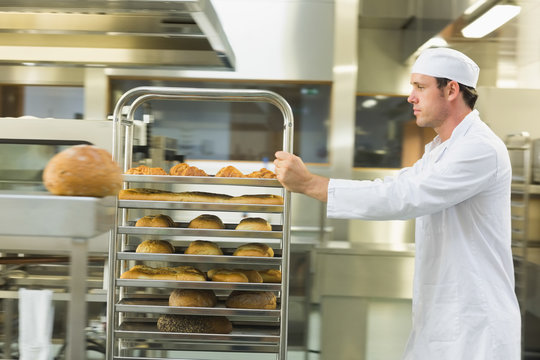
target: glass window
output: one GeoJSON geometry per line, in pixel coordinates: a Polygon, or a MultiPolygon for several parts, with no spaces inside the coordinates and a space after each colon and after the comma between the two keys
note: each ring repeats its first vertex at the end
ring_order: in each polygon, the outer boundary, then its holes
{"type": "Polygon", "coordinates": [[[403,96],[371,95],[357,95],[356,100],[356,115],[355,138],[354,167],[396,168],[402,167],[402,154],[404,139],[406,135],[405,126],[414,120],[412,107],[407,101],[407,97],[403,96]]]}
{"type": "MultiPolygon", "coordinates": [[[[177,153],[186,159],[197,160],[239,160],[260,161],[266,159],[273,159],[275,151],[282,148],[283,134],[283,118],[280,111],[274,105],[263,103],[188,101],[151,101],[143,105],[135,115],[137,119],[153,119],[147,127],[147,138],[157,136],[171,138],[176,140],[177,153]]],[[[111,83],[111,109],[122,94],[132,88],[139,86],[152,86],[245,89],[261,89],[273,91],[284,97],[291,106],[294,118],[294,152],[303,158],[308,163],[327,163],[327,139],[331,84],[314,83],[314,84],[214,81],[171,81],[120,79],[112,78],[111,83]]]]}

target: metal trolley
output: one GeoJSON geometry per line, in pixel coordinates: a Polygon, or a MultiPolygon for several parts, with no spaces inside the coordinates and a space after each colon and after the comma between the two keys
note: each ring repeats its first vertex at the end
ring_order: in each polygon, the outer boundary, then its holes
{"type": "MultiPolygon", "coordinates": [[[[209,186],[213,189],[218,188],[225,194],[230,189],[261,189],[282,195],[284,199],[283,205],[260,205],[158,201],[118,200],[116,222],[109,248],[109,285],[107,315],[107,359],[162,359],[171,358],[208,359],[228,357],[239,358],[255,353],[279,359],[287,359],[287,338],[290,231],[290,195],[276,179],[196,177],[139,175],[124,175],[124,188],[135,187],[163,188],[172,187],[186,189],[209,186]],[[204,271],[213,267],[232,267],[250,269],[274,268],[282,271],[282,283],[232,283],[205,281],[172,281],[121,279],[120,274],[134,264],[141,261],[180,265],[192,265],[204,271]],[[236,231],[229,223],[224,230],[192,229],[179,222],[175,228],[150,228],[134,226],[133,214],[157,210],[176,213],[195,212],[259,213],[280,218],[272,226],[272,231],[236,231]],[[221,300],[233,290],[272,291],[277,295],[278,303],[276,310],[227,308],[219,303],[217,307],[168,307],[168,295],[174,288],[212,289],[221,300]],[[157,317],[162,314],[225,316],[233,323],[233,331],[229,334],[175,333],[161,332],[156,327],[157,317]],[[142,254],[134,251],[138,237],[172,239],[177,250],[175,254],[142,254]],[[275,256],[271,258],[234,256],[230,255],[235,246],[249,242],[263,242],[274,248],[275,256]],[[191,240],[204,238],[219,243],[225,255],[184,255],[182,250],[191,240]]],[[[133,123],[135,110],[147,101],[168,100],[250,102],[264,102],[272,104],[280,110],[284,118],[283,151],[292,150],[293,115],[289,104],[279,95],[270,91],[155,87],[139,87],[126,92],[118,101],[114,110],[114,123],[113,156],[125,171],[132,166],[133,123]]]]}

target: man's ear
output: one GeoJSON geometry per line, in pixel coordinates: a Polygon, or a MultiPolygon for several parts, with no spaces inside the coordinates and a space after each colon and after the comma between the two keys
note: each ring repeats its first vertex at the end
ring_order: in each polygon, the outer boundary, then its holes
{"type": "Polygon", "coordinates": [[[458,96],[459,92],[459,84],[455,81],[451,80],[447,85],[447,91],[449,99],[452,100],[458,96]]]}

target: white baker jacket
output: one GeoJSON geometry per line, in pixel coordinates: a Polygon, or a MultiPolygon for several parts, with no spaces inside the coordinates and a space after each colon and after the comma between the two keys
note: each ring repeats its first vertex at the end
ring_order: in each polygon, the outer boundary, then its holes
{"type": "Polygon", "coordinates": [[[327,211],[329,217],[374,220],[405,219],[416,218],[416,237],[415,271],[413,289],[413,319],[412,328],[403,359],[410,360],[520,360],[520,312],[514,290],[514,276],[511,249],[510,190],[511,182],[511,167],[507,150],[503,142],[480,120],[478,113],[475,109],[456,127],[448,140],[441,143],[438,136],[426,146],[424,156],[411,167],[402,169],[396,176],[372,181],[360,181],[331,179],[329,184],[327,211]]]}

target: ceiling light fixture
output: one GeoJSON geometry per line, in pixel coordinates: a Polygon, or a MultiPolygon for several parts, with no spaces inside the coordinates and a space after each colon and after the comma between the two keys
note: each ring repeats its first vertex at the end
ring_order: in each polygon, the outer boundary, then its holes
{"type": "Polygon", "coordinates": [[[491,8],[485,13],[461,30],[464,37],[471,38],[482,38],[495,30],[519,14],[521,10],[521,7],[516,5],[496,5],[491,8]]]}

